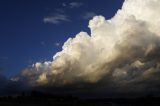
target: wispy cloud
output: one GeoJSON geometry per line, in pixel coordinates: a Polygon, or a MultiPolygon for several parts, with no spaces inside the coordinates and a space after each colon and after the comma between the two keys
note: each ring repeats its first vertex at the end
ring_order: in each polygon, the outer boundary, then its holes
{"type": "Polygon", "coordinates": [[[87,20],[92,18],[97,15],[96,13],[92,12],[87,12],[81,17],[85,20],[87,20]]]}
{"type": "Polygon", "coordinates": [[[55,13],[60,14],[61,13],[65,13],[65,10],[62,8],[56,8],[55,11],[55,13]]]}
{"type": "Polygon", "coordinates": [[[84,5],[82,2],[75,2],[65,3],[66,2],[62,3],[62,6],[65,7],[74,8],[78,8],[84,5]]]}
{"type": "Polygon", "coordinates": [[[66,3],[62,3],[62,6],[65,7],[68,5],[66,3]]]}
{"type": "Polygon", "coordinates": [[[70,3],[69,4],[70,8],[77,8],[83,5],[83,3],[81,2],[72,2],[70,3]]]}
{"type": "Polygon", "coordinates": [[[46,43],[43,41],[42,41],[39,43],[43,46],[46,46],[46,43]]]}
{"type": "Polygon", "coordinates": [[[60,46],[60,44],[61,43],[57,42],[56,41],[55,46],[59,47],[57,46],[60,46]]]}
{"type": "Polygon", "coordinates": [[[72,21],[69,19],[67,15],[63,14],[56,14],[52,16],[48,16],[43,19],[44,23],[50,23],[55,24],[59,24],[63,22],[68,22],[72,21]]]}

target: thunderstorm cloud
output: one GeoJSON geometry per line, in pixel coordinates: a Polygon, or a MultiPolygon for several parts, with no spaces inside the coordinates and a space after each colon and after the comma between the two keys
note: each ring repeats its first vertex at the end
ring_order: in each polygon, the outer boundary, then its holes
{"type": "MultiPolygon", "coordinates": [[[[42,86],[52,87],[71,86],[76,86],[80,83],[82,91],[84,91],[85,87],[97,92],[116,93],[140,93],[151,92],[155,93],[160,91],[160,29],[159,31],[160,25],[160,0],[125,0],[122,9],[118,10],[118,11],[113,18],[107,20],[102,16],[95,16],[89,23],[88,27],[90,28],[91,34],[85,32],[81,32],[77,34],[74,38],[70,38],[65,42],[63,46],[63,50],[57,53],[53,56],[53,60],[44,62],[38,62],[27,68],[18,75],[11,79],[15,81],[27,80],[28,84],[33,87],[42,86]]],[[[50,19],[53,23],[53,18],[49,19],[46,19],[48,23],[50,19]]]]}

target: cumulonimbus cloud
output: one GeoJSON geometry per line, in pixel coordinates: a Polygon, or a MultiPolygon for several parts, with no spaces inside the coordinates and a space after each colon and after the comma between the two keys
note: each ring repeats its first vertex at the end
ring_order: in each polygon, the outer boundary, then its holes
{"type": "Polygon", "coordinates": [[[76,38],[70,38],[65,42],[63,46],[63,50],[55,54],[52,61],[41,63],[38,62],[32,65],[32,67],[27,68],[18,75],[11,80],[18,81],[25,78],[29,82],[30,86],[59,86],[70,85],[78,83],[89,83],[94,84],[102,82],[103,86],[103,90],[107,90],[114,92],[145,92],[159,91],[160,85],[160,45],[160,23],[160,0],[125,0],[122,9],[119,10],[113,18],[107,20],[102,16],[96,16],[91,20],[89,22],[89,27],[91,31],[90,35],[85,32],[81,32],[74,37],[76,38]]]}

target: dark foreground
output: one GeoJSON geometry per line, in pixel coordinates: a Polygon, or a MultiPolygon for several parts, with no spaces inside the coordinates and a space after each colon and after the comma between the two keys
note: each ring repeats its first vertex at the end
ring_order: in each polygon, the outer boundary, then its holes
{"type": "Polygon", "coordinates": [[[0,106],[98,106],[96,105],[101,106],[160,106],[160,97],[152,97],[134,98],[112,98],[94,99],[84,99],[71,96],[65,96],[49,95],[39,94],[35,92],[30,95],[26,95],[16,96],[17,95],[11,96],[6,96],[0,97],[0,106]]]}

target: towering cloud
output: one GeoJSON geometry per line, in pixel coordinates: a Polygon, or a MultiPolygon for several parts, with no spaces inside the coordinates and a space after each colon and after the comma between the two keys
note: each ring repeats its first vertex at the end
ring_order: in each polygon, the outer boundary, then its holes
{"type": "Polygon", "coordinates": [[[86,83],[102,85],[101,88],[95,88],[96,90],[108,92],[158,92],[160,87],[160,34],[159,30],[160,26],[160,0],[125,0],[125,1],[121,10],[118,10],[117,14],[111,19],[107,20],[102,16],[96,16],[91,20],[89,22],[89,27],[91,31],[90,35],[85,32],[81,32],[74,37],[76,38],[70,38],[65,42],[63,46],[63,50],[55,54],[52,61],[41,63],[36,63],[31,67],[27,68],[21,72],[22,73],[11,80],[18,81],[23,79],[27,80],[30,86],[52,86],[50,87],[58,86],[73,85],[79,83],[86,83]]]}

